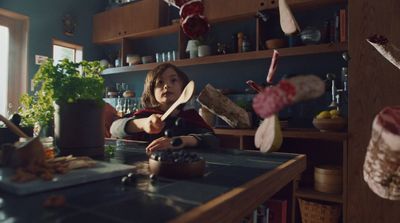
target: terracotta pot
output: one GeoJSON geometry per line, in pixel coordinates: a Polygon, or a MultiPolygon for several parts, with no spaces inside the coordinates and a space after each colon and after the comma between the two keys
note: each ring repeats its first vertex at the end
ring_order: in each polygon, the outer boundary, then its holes
{"type": "Polygon", "coordinates": [[[55,129],[55,135],[56,145],[60,151],[61,155],[89,156],[93,157],[102,156],[104,155],[104,120],[103,115],[104,105],[100,105],[93,101],[85,100],[87,101],[81,101],[74,103],[54,103],[55,109],[54,119],[55,129]]]}

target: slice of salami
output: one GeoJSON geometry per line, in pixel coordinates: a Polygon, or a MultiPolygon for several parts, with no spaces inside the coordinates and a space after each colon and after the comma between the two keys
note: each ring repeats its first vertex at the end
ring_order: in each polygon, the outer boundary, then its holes
{"type": "Polygon", "coordinates": [[[319,77],[312,75],[302,75],[287,79],[281,80],[278,85],[266,88],[260,93],[256,95],[253,99],[253,107],[256,113],[262,118],[266,118],[278,112],[284,108],[294,103],[315,98],[321,96],[325,91],[325,84],[319,77]]]}

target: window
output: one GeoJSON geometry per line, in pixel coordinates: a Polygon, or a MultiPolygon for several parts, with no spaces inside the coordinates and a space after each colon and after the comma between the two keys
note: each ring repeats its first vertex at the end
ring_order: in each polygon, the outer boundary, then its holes
{"type": "Polygon", "coordinates": [[[74,62],[80,62],[82,61],[83,53],[83,47],[78,45],[69,43],[62,41],[54,39],[53,40],[53,57],[54,63],[58,63],[58,61],[65,59],[67,59],[74,62]]]}
{"type": "Polygon", "coordinates": [[[28,83],[27,60],[27,51],[28,33],[29,17],[0,8],[0,85],[0,114],[7,116],[16,111],[19,105],[19,99],[22,94],[27,92],[28,83]]]}
{"type": "Polygon", "coordinates": [[[4,49],[0,52],[0,91],[0,114],[6,115],[7,111],[7,92],[8,74],[7,76],[8,70],[8,57],[9,35],[9,31],[8,27],[2,26],[0,26],[0,49],[4,49]]]}

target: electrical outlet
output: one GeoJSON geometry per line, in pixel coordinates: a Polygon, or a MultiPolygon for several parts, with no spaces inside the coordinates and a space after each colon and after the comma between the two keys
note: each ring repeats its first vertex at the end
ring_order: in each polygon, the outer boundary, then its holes
{"type": "Polygon", "coordinates": [[[40,65],[46,61],[47,61],[48,57],[46,56],[39,55],[35,55],[35,63],[36,65],[40,65]]]}

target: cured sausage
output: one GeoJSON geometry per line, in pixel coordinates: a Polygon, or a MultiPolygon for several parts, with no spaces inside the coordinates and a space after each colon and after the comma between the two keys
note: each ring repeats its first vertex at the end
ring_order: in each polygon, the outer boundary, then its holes
{"type": "Polygon", "coordinates": [[[372,191],[382,198],[393,200],[400,200],[400,174],[399,170],[400,166],[400,106],[396,106],[385,108],[375,116],[372,126],[371,138],[368,146],[363,168],[363,173],[364,179],[372,191]]]}
{"type": "Polygon", "coordinates": [[[253,107],[256,113],[262,118],[266,118],[278,112],[287,106],[302,101],[311,99],[316,98],[322,95],[325,91],[325,83],[318,77],[314,75],[302,75],[287,79],[283,79],[275,86],[265,88],[262,92],[256,95],[253,100],[253,107]]]}

